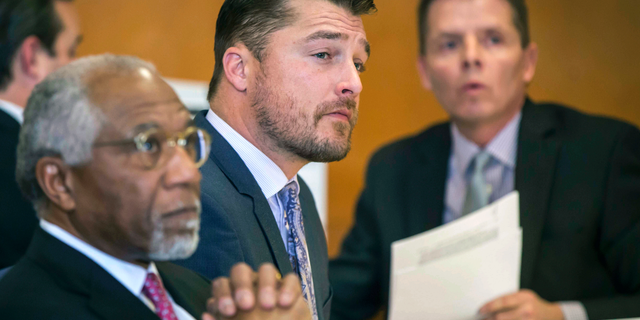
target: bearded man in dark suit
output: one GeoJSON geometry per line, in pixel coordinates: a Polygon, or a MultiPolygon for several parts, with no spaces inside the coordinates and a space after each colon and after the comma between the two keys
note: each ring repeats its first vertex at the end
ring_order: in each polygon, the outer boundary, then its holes
{"type": "Polygon", "coordinates": [[[526,7],[523,0],[422,0],[419,11],[420,43],[419,70],[424,87],[432,91],[451,118],[450,122],[436,125],[419,134],[384,147],[371,158],[364,190],[358,203],[355,225],[344,241],[340,256],[330,263],[330,279],[334,288],[332,320],[349,319],[366,319],[388,304],[391,243],[447,223],[496,200],[514,190],[520,192],[520,219],[523,231],[521,291],[502,297],[487,297],[487,304],[478,311],[490,319],[606,319],[636,317],[640,315],[640,199],[640,132],[631,125],[616,120],[586,115],[558,104],[538,104],[527,98],[526,87],[534,76],[538,49],[529,39],[526,7]]]}
{"type": "Polygon", "coordinates": [[[194,121],[213,136],[211,157],[202,167],[202,219],[201,244],[191,258],[175,262],[212,278],[225,275],[233,264],[243,261],[254,268],[265,262],[273,263],[282,274],[294,272],[300,276],[305,297],[315,319],[328,319],[331,302],[331,289],[328,279],[328,256],[325,235],[310,189],[297,173],[308,162],[328,162],[343,159],[350,149],[350,136],[356,122],[361,86],[360,75],[369,56],[369,48],[361,16],[376,10],[372,0],[225,0],[218,17],[215,40],[215,67],[209,90],[210,109],[197,114],[194,121]]]}

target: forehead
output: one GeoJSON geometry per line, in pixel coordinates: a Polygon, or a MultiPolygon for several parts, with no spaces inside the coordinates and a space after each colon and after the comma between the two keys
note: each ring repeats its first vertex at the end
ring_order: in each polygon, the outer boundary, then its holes
{"type": "Polygon", "coordinates": [[[300,1],[291,0],[290,4],[294,10],[296,20],[289,28],[303,32],[308,33],[323,29],[350,34],[361,40],[366,40],[366,36],[362,19],[358,16],[354,16],[346,9],[336,6],[328,1],[320,0],[298,0],[300,1]]]}
{"type": "Polygon", "coordinates": [[[124,134],[143,124],[154,124],[165,130],[172,131],[182,130],[190,120],[189,112],[180,101],[174,91],[158,76],[146,69],[142,68],[135,72],[115,75],[111,74],[99,74],[92,77],[89,82],[91,100],[102,109],[109,123],[118,131],[124,134]]]}
{"type": "Polygon", "coordinates": [[[515,26],[513,22],[513,11],[510,4],[505,0],[436,0],[431,4],[428,14],[429,29],[431,33],[444,31],[449,32],[464,31],[477,29],[498,28],[512,28],[515,32],[515,26]]]}

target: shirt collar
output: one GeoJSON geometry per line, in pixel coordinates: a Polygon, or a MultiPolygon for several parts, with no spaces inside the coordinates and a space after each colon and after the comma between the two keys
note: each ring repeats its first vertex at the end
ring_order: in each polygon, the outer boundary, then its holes
{"type": "MultiPolygon", "coordinates": [[[[489,143],[485,149],[494,158],[504,165],[511,168],[515,167],[517,151],[517,138],[522,115],[520,111],[489,143]]],[[[460,132],[456,125],[452,123],[451,128],[451,133],[453,140],[454,164],[458,172],[465,172],[474,156],[480,151],[480,147],[471,141],[465,138],[460,132]]]]}
{"type": "Polygon", "coordinates": [[[100,266],[110,274],[132,293],[136,296],[140,296],[148,272],[154,272],[159,278],[159,274],[155,265],[152,261],[147,269],[134,264],[118,259],[103,252],[72,235],[58,226],[42,219],[40,221],[40,227],[54,237],[83,254],[100,266]]]}
{"type": "Polygon", "coordinates": [[[15,119],[19,124],[23,124],[23,117],[24,109],[21,107],[11,102],[4,100],[0,99],[0,110],[4,111],[5,112],[15,119]]]}
{"type": "MultiPolygon", "coordinates": [[[[275,195],[291,180],[287,178],[283,171],[268,157],[261,151],[231,127],[211,110],[207,112],[206,118],[211,124],[216,129],[238,154],[254,177],[266,198],[268,199],[275,195]]],[[[293,179],[297,180],[297,175],[293,179]]]]}

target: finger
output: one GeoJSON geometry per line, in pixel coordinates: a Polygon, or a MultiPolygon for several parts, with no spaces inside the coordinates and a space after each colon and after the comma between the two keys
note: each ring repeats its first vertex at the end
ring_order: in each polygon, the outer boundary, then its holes
{"type": "Polygon", "coordinates": [[[494,315],[493,315],[492,319],[499,320],[513,320],[526,319],[524,318],[523,317],[523,312],[522,308],[519,308],[515,309],[509,309],[505,311],[500,312],[494,315]]]}
{"type": "Polygon", "coordinates": [[[301,296],[301,287],[300,282],[297,275],[293,273],[289,273],[282,281],[279,293],[278,301],[278,305],[284,308],[288,308],[294,303],[297,298],[301,296]]]}
{"type": "Polygon", "coordinates": [[[303,320],[311,320],[312,318],[311,311],[310,313],[309,307],[304,299],[300,296],[299,298],[294,301],[296,301],[293,305],[291,309],[293,315],[292,319],[303,320]]]}
{"type": "Polygon", "coordinates": [[[201,320],[215,320],[215,318],[211,315],[207,313],[203,313],[201,318],[203,319],[201,320]]]}
{"type": "Polygon", "coordinates": [[[258,274],[258,293],[259,303],[262,308],[266,310],[270,310],[274,308],[276,303],[276,294],[277,276],[278,272],[272,264],[263,264],[260,268],[258,274]]]}
{"type": "Polygon", "coordinates": [[[253,288],[254,279],[256,276],[251,268],[246,263],[239,263],[232,268],[230,274],[230,279],[231,285],[234,291],[234,296],[236,304],[240,309],[246,311],[252,309],[255,303],[253,288]]]}
{"type": "Polygon", "coordinates": [[[487,314],[496,313],[516,308],[522,303],[521,295],[518,293],[507,295],[496,299],[484,305],[480,310],[480,314],[487,314]]]}
{"type": "Polygon", "coordinates": [[[231,317],[235,315],[236,311],[235,303],[234,303],[232,298],[231,293],[230,283],[228,278],[221,277],[214,280],[212,284],[213,298],[209,299],[207,303],[207,310],[210,314],[215,315],[219,313],[227,317],[231,317]]]}

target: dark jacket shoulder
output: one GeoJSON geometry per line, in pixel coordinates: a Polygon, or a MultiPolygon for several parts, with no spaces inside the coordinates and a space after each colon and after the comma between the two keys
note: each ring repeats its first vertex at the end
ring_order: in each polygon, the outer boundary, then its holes
{"type": "Polygon", "coordinates": [[[523,122],[529,120],[526,116],[531,114],[530,118],[535,121],[541,118],[547,118],[555,124],[555,134],[560,137],[567,139],[580,140],[597,137],[602,138],[613,138],[624,132],[631,130],[636,130],[635,126],[625,121],[607,116],[588,114],[571,107],[551,102],[534,103],[528,107],[523,118],[523,122]]]}

